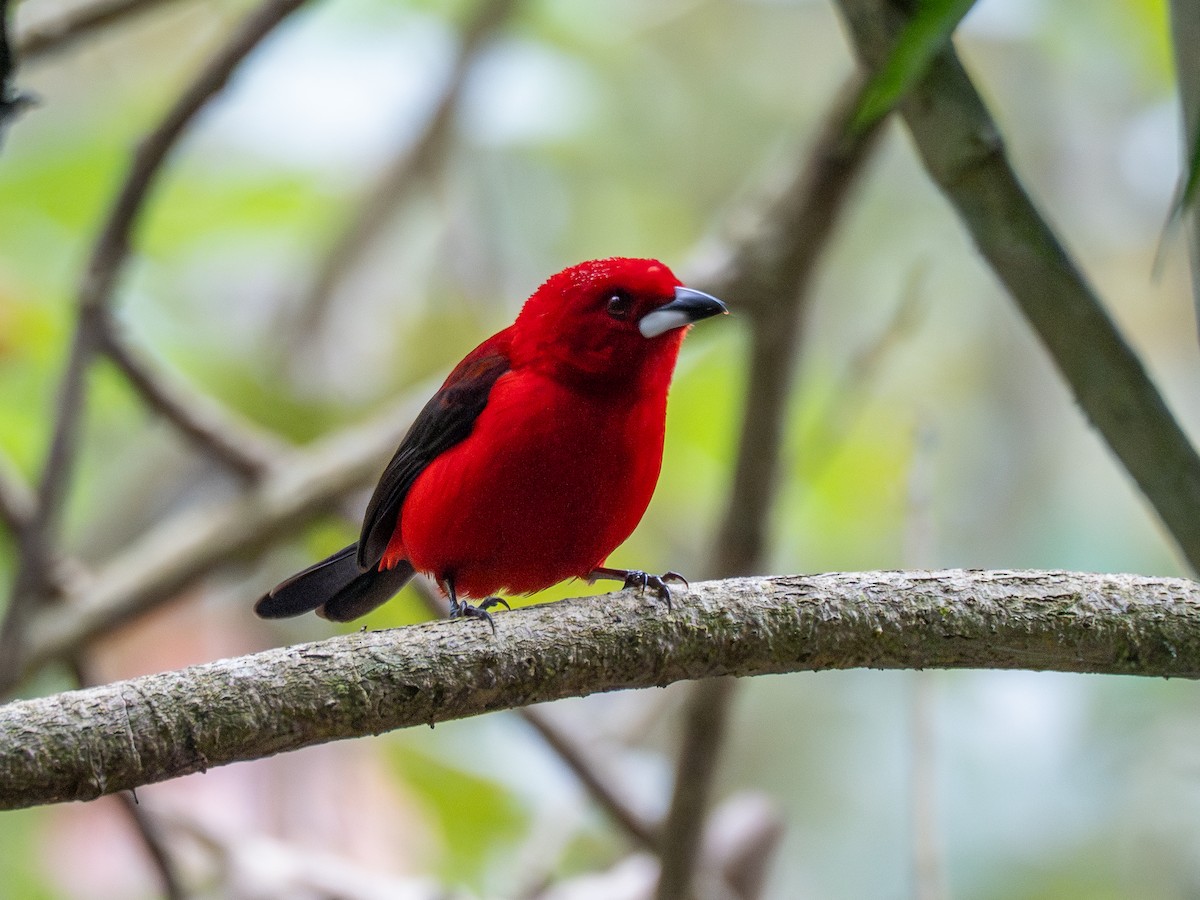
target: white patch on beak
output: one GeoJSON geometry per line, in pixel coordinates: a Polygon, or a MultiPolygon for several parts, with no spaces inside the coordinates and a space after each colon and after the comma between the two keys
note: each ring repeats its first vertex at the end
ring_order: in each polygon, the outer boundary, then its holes
{"type": "Polygon", "coordinates": [[[638,323],[639,332],[646,338],[650,339],[661,335],[671,330],[691,324],[695,319],[686,310],[663,308],[651,312],[643,316],[638,323]]]}

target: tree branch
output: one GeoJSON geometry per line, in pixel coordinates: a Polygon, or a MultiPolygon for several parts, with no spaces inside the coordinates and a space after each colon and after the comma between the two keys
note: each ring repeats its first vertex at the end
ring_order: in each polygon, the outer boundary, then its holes
{"type": "Polygon", "coordinates": [[[22,678],[50,660],[74,655],[94,638],[109,631],[168,598],[230,559],[262,550],[283,535],[292,533],[335,505],[347,493],[371,484],[435,384],[422,383],[404,400],[362,424],[346,428],[291,454],[248,490],[228,500],[199,508],[190,508],[158,524],[94,573],[84,591],[72,591],[59,608],[40,612],[30,620],[26,639],[8,677],[0,677],[0,692],[9,690],[22,678]]]}
{"type": "Polygon", "coordinates": [[[73,7],[54,18],[23,29],[16,41],[17,54],[26,62],[49,54],[67,49],[80,39],[88,36],[94,31],[165,4],[166,0],[98,0],[86,5],[73,7]]]}
{"type": "MultiPolygon", "coordinates": [[[[1009,163],[997,127],[950,45],[935,57],[928,72],[899,107],[927,171],[953,205],[985,257],[1051,355],[1082,409],[1155,509],[1193,569],[1200,571],[1200,460],[1133,351],[1123,339],[1098,298],[1023,189],[1009,163]]],[[[837,0],[857,49],[868,69],[882,64],[907,18],[891,0],[837,0]]]]}
{"type": "Polygon", "coordinates": [[[338,286],[373,244],[397,207],[416,183],[418,175],[428,170],[442,157],[467,77],[482,49],[512,15],[520,0],[482,0],[472,18],[463,28],[459,49],[450,73],[425,127],[412,143],[405,145],[389,162],[364,197],[364,201],[335,237],[320,263],[307,294],[300,302],[298,318],[292,330],[298,335],[310,334],[319,329],[338,286]]]}
{"type": "Polygon", "coordinates": [[[705,679],[696,685],[688,698],[684,715],[684,731],[675,772],[675,787],[671,805],[662,828],[661,870],[655,894],[656,900],[687,900],[693,895],[692,884],[698,861],[697,857],[731,707],[734,683],[730,677],[705,679]]]}
{"type": "Polygon", "coordinates": [[[669,611],[633,591],[531,607],[497,616],[498,634],[469,622],[445,621],[380,632],[362,632],[0,707],[0,808],[83,799],[308,745],[602,691],[665,685],[681,679],[867,667],[1024,669],[1200,678],[1200,584],[1180,579],[1056,572],[952,571],[855,573],[732,580],[697,584],[669,611]]]}
{"type": "MultiPolygon", "coordinates": [[[[847,199],[878,144],[883,118],[860,130],[850,126],[862,99],[863,79],[852,75],[827,113],[815,144],[785,190],[769,204],[762,218],[729,249],[721,284],[713,290],[736,308],[746,307],[750,320],[749,370],[737,458],[725,511],[711,554],[713,574],[724,578],[760,570],[768,542],[768,531],[790,398],[794,394],[793,371],[803,336],[803,318],[812,295],[810,290],[819,260],[831,240],[847,199]]],[[[674,788],[661,843],[662,875],[657,889],[659,900],[688,897],[724,729],[735,694],[731,682],[697,684],[689,700],[684,742],[678,756],[674,788]]]]}
{"type": "Polygon", "coordinates": [[[40,492],[42,504],[54,509],[66,489],[66,473],[73,455],[75,422],[82,402],[83,369],[103,340],[104,322],[117,281],[128,260],[133,229],[167,157],[196,115],[225,85],[235,69],[281,21],[302,5],[305,0],[268,0],[244,21],[227,43],[218,50],[167,113],[161,122],[138,146],[128,173],[93,249],[80,289],[78,301],[80,316],[76,340],[59,404],[59,414],[40,492]]]}
{"type": "Polygon", "coordinates": [[[305,0],[268,0],[244,21],[226,44],[219,49],[138,148],[120,190],[95,243],[79,289],[77,323],[57,401],[56,415],[37,491],[35,515],[20,534],[18,567],[13,590],[0,631],[0,682],[13,680],[22,651],[26,624],[33,603],[46,592],[54,535],[63,503],[69,489],[86,393],[86,374],[103,341],[105,322],[118,278],[128,260],[133,229],[167,157],[198,112],[224,86],[234,70],[270,31],[305,0]]]}
{"type": "Polygon", "coordinates": [[[110,318],[103,329],[103,350],[148,406],[175,426],[199,448],[241,478],[252,481],[262,476],[285,449],[282,442],[241,418],[209,397],[194,390],[179,378],[156,366],[117,331],[110,318]]]}

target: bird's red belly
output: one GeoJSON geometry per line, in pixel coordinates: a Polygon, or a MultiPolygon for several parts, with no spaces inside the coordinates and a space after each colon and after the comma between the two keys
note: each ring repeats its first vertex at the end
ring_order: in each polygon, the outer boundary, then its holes
{"type": "Polygon", "coordinates": [[[478,598],[500,592],[531,593],[571,577],[582,576],[601,563],[633,531],[650,501],[661,465],[666,400],[629,403],[629,398],[605,399],[582,396],[550,382],[506,377],[498,381],[470,436],[434,460],[415,481],[402,508],[399,526],[384,561],[407,558],[417,570],[453,580],[458,594],[478,598]]]}

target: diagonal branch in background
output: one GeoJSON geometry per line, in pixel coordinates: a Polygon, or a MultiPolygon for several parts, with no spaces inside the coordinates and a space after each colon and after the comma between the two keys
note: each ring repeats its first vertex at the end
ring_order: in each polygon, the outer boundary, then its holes
{"type": "Polygon", "coordinates": [[[190,895],[184,889],[176,866],[168,851],[165,836],[159,822],[142,808],[132,792],[122,792],[116,798],[130,821],[161,882],[163,900],[185,900],[190,895]]]}
{"type": "Polygon", "coordinates": [[[292,330],[296,336],[308,335],[319,329],[338,286],[373,244],[389,221],[394,210],[404,201],[422,173],[430,171],[442,156],[468,75],[481,51],[513,14],[520,0],[481,0],[473,17],[463,28],[458,52],[445,85],[423,130],[414,141],[405,145],[384,168],[382,173],[366,193],[364,201],[337,235],[320,263],[307,295],[300,301],[298,315],[292,330]]]}
{"type": "Polygon", "coordinates": [[[496,636],[478,622],[446,621],[378,632],[361,632],[0,707],[0,809],[83,799],[319,743],[602,691],[665,685],[682,679],[854,668],[969,668],[1046,670],[1200,678],[1200,584],[1180,579],[1058,572],[944,571],[850,573],[742,579],[696,584],[670,611],[633,591],[529,607],[498,615],[496,636]]]}
{"type": "Polygon", "coordinates": [[[694,894],[692,885],[700,863],[698,852],[711,801],[714,781],[732,705],[734,682],[729,676],[703,680],[694,686],[685,704],[683,736],[675,774],[675,791],[663,825],[660,856],[661,870],[655,894],[656,900],[689,900],[694,894]]]}
{"type": "Polygon", "coordinates": [[[177,595],[181,590],[231,560],[260,551],[328,512],[347,493],[370,486],[436,383],[420,383],[406,399],[364,423],[340,431],[290,455],[251,488],[226,501],[184,511],[160,523],[95,572],[85,589],[72,592],[59,609],[42,611],[30,621],[27,640],[11,674],[0,680],[0,692],[10,691],[20,679],[52,660],[75,655],[90,641],[177,595]]]}
{"type": "MultiPolygon", "coordinates": [[[[116,794],[113,799],[119,803],[160,880],[164,900],[180,900],[186,896],[181,886],[178,868],[168,850],[157,822],[144,812],[133,791],[116,794]]],[[[70,661],[70,667],[76,686],[84,690],[94,685],[96,681],[90,676],[87,665],[77,657],[70,661]]]]}
{"type": "MultiPolygon", "coordinates": [[[[1150,502],[1193,569],[1200,571],[1200,459],[1132,350],[1126,344],[1097,297],[1023,189],[1007,160],[999,131],[950,45],[935,57],[928,72],[899,107],[927,171],[954,206],[979,248],[1051,355],[1082,409],[1150,502]]],[[[860,56],[870,69],[882,63],[907,19],[890,0],[837,0],[860,56]]]]}
{"type": "Polygon", "coordinates": [[[253,481],[261,477],[286,449],[281,441],[260,429],[156,365],[119,333],[110,316],[103,324],[103,350],[149,407],[174,425],[202,451],[245,480],[253,481]]]}
{"type": "Polygon", "coordinates": [[[76,328],[57,402],[57,411],[38,488],[35,515],[20,535],[16,580],[0,633],[0,682],[10,682],[19,664],[26,620],[33,604],[49,587],[47,574],[58,522],[71,480],[85,399],[87,373],[102,344],[105,324],[116,283],[128,260],[133,229],[171,150],[209,99],[221,90],[235,69],[280,22],[303,4],[304,0],[268,0],[244,21],[227,43],[218,50],[137,149],[133,161],[91,253],[79,290],[76,328]]]}
{"type": "Polygon", "coordinates": [[[855,78],[845,86],[825,120],[810,159],[747,235],[741,238],[724,272],[715,276],[711,289],[734,308],[745,309],[751,324],[750,363],[737,460],[729,498],[713,551],[715,575],[746,574],[761,565],[767,543],[766,529],[778,476],[779,458],[795,366],[802,338],[802,319],[809,302],[817,264],[832,237],[842,209],[879,140],[883,119],[859,131],[850,127],[862,96],[861,79],[855,78]]]}
{"type": "Polygon", "coordinates": [[[70,48],[79,40],[89,36],[97,30],[128,19],[166,4],[167,0],[95,0],[91,3],[73,7],[48,20],[22,30],[17,39],[16,46],[17,52],[23,61],[30,61],[70,48]]]}
{"type": "Polygon", "coordinates": [[[646,821],[623,798],[617,782],[605,777],[587,748],[557,724],[549,714],[535,707],[519,708],[518,713],[539,735],[572,772],[594,800],[629,836],[646,849],[657,850],[659,838],[654,824],[646,821]]]}
{"type": "MultiPolygon", "coordinates": [[[[654,825],[648,822],[626,802],[619,787],[600,768],[586,747],[565,729],[555,723],[553,715],[534,706],[517,710],[518,714],[536,731],[546,744],[572,772],[584,788],[617,825],[621,827],[634,841],[651,850],[657,849],[658,839],[654,825]]],[[[420,574],[409,583],[431,614],[438,618],[446,618],[449,612],[447,603],[429,577],[420,574]]]]}
{"type": "MultiPolygon", "coordinates": [[[[725,269],[714,291],[736,309],[745,308],[751,321],[749,370],[737,456],[730,492],[712,552],[713,574],[723,577],[747,574],[762,566],[778,476],[789,401],[794,392],[793,375],[817,264],[831,239],[848,198],[880,140],[883,118],[859,129],[852,124],[865,96],[862,79],[853,76],[840,92],[820,129],[814,148],[783,192],[769,204],[764,215],[726,253],[725,269]]],[[[683,742],[676,767],[675,785],[664,828],[658,900],[690,897],[691,883],[725,725],[735,693],[731,682],[697,684],[688,702],[683,742]]]]}

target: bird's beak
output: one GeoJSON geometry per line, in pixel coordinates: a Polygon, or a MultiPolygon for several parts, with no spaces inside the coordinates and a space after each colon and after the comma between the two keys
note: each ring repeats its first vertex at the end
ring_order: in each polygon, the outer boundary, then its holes
{"type": "Polygon", "coordinates": [[[705,293],[685,287],[680,286],[675,288],[673,300],[644,315],[638,322],[639,331],[647,339],[654,338],[674,329],[679,328],[718,314],[728,314],[728,310],[723,302],[705,293]]]}

